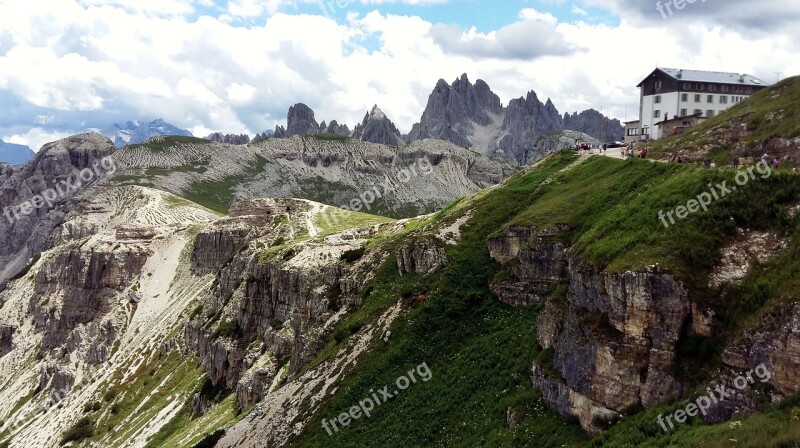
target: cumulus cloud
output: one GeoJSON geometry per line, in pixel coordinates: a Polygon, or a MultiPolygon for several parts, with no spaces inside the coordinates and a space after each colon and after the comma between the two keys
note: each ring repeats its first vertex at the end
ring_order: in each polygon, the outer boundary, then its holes
{"type": "Polygon", "coordinates": [[[526,8],[520,13],[521,21],[488,33],[479,33],[475,27],[465,31],[456,25],[436,24],[431,29],[430,34],[434,41],[447,53],[464,55],[476,58],[486,58],[520,60],[528,60],[551,55],[567,55],[577,50],[568,43],[557,28],[558,21],[553,15],[541,13],[531,8],[526,8]]]}
{"type": "MultiPolygon", "coordinates": [[[[521,9],[514,22],[490,32],[435,23],[417,15],[395,15],[375,10],[362,15],[350,10],[345,20],[337,21],[321,14],[298,14],[285,0],[258,2],[258,13],[245,1],[232,1],[220,6],[207,0],[142,1],[134,6],[120,0],[3,0],[0,21],[0,138],[39,147],[49,139],[118,122],[161,117],[200,136],[215,131],[255,134],[285,122],[287,107],[301,101],[313,108],[319,120],[335,120],[353,125],[377,102],[405,133],[419,118],[436,79],[454,79],[463,72],[487,81],[504,102],[533,89],[543,98],[551,97],[561,113],[593,107],[618,118],[633,118],[638,105],[637,83],[656,65],[752,73],[773,82],[776,70],[787,75],[800,72],[797,31],[792,28],[770,34],[747,33],[738,25],[730,27],[709,22],[699,4],[686,7],[675,21],[657,20],[639,4],[625,0],[585,0],[574,5],[594,15],[599,6],[619,11],[620,21],[613,23],[569,22],[533,8],[521,9]],[[238,24],[232,15],[267,14],[260,19],[238,24]]],[[[786,22],[773,17],[778,10],[765,4],[762,11],[747,8],[751,24],[786,22]]],[[[396,0],[410,4],[430,4],[438,0],[396,0]]],[[[391,0],[358,0],[362,4],[382,4],[391,0]]],[[[789,3],[785,15],[790,17],[797,8],[789,3]]],[[[744,16],[743,12],[728,12],[730,17],[744,16]]]]}

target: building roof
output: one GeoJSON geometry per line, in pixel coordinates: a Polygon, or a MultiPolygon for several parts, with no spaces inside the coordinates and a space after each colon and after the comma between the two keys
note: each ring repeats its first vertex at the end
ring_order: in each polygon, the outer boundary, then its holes
{"type": "Polygon", "coordinates": [[[665,68],[658,68],[644,79],[637,87],[639,87],[648,79],[653,76],[656,72],[660,72],[679,81],[709,83],[740,85],[765,86],[770,85],[752,75],[735,73],[706,71],[665,68]]]}

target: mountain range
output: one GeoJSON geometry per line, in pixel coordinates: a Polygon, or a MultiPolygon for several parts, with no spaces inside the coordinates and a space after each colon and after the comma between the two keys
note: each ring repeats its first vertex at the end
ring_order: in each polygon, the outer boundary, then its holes
{"type": "Polygon", "coordinates": [[[484,80],[477,80],[473,85],[465,74],[450,84],[441,78],[430,95],[420,121],[414,125],[409,133],[404,135],[376,104],[352,131],[345,125],[340,125],[334,120],[329,125],[317,123],[313,109],[301,102],[289,108],[286,127],[278,125],[272,135],[277,138],[291,137],[297,135],[332,134],[351,137],[357,140],[396,146],[423,139],[445,140],[467,149],[489,156],[501,156],[520,165],[531,164],[552,149],[550,144],[554,139],[563,141],[566,146],[573,146],[575,142],[582,140],[601,142],[620,140],[625,129],[619,120],[611,119],[593,109],[561,115],[549,98],[543,104],[533,90],[524,97],[512,99],[506,108],[484,80]]]}
{"type": "MultiPolygon", "coordinates": [[[[500,157],[489,157],[445,140],[428,138],[393,147],[326,132],[237,144],[241,136],[218,134],[210,140],[173,135],[119,148],[105,136],[89,132],[47,144],[25,166],[0,165],[0,447],[260,448],[506,447],[573,447],[692,446],[795,447],[800,443],[800,381],[800,301],[796,293],[800,266],[800,132],[800,77],[764,90],[678,136],[651,142],[650,160],[560,150],[521,170],[500,157]],[[670,227],[658,216],[673,207],[691,210],[670,227]],[[780,161],[779,170],[757,161],[765,151],[780,161]],[[690,206],[707,196],[708,210],[690,206]],[[668,163],[677,153],[692,163],[668,163]],[[702,168],[709,157],[718,167],[702,168]],[[735,157],[744,167],[731,169],[735,157]]],[[[509,138],[524,138],[551,125],[532,118],[554,108],[528,97],[502,113],[509,138]]],[[[466,126],[493,127],[501,109],[483,86],[461,86],[466,126]]],[[[355,133],[391,136],[396,133],[374,107],[355,133]]],[[[314,130],[312,110],[295,106],[297,121],[283,131],[314,130]]],[[[555,149],[582,133],[563,130],[541,140],[555,149]]],[[[433,133],[432,119],[417,128],[433,133]]]]}
{"type": "Polygon", "coordinates": [[[0,163],[7,163],[11,165],[21,165],[26,163],[32,159],[35,154],[28,146],[3,142],[4,141],[0,140],[0,163]]]}
{"type": "Polygon", "coordinates": [[[144,142],[148,139],[155,136],[186,136],[191,137],[192,133],[186,129],[182,129],[167,122],[160,118],[150,121],[141,121],[135,120],[126,122],[124,126],[116,124],[103,131],[93,130],[110,138],[118,148],[131,144],[140,144],[144,142]]]}

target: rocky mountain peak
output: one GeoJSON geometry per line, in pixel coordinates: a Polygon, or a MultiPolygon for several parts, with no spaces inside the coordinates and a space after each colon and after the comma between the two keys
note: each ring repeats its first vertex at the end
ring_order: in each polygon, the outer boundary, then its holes
{"type": "Polygon", "coordinates": [[[560,114],[550,98],[543,104],[534,90],[530,90],[525,96],[510,101],[508,107],[504,108],[499,97],[494,93],[486,82],[479,79],[473,85],[465,73],[450,85],[440,79],[429,97],[426,108],[419,123],[415,124],[408,136],[409,141],[429,138],[447,140],[457,145],[489,155],[500,154],[520,164],[532,163],[547,151],[534,146],[545,136],[556,131],[571,130],[579,131],[601,140],[615,140],[620,138],[623,131],[620,123],[598,114],[587,114],[582,117],[568,120],[560,114]]]}
{"type": "Polygon", "coordinates": [[[365,116],[362,122],[355,127],[353,133],[353,138],[364,141],[395,146],[401,146],[405,144],[405,140],[394,124],[376,104],[365,116]]]}
{"type": "MultiPolygon", "coordinates": [[[[285,132],[285,137],[291,137],[297,135],[306,135],[318,133],[320,127],[315,118],[313,109],[302,103],[298,103],[290,107],[287,116],[287,126],[285,132]]],[[[278,134],[278,130],[276,128],[276,135],[278,134]]]]}

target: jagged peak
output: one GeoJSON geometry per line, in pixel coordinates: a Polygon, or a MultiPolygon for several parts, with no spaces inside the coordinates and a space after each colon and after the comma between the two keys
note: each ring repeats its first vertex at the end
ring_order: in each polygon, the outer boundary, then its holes
{"type": "Polygon", "coordinates": [[[371,118],[381,119],[385,119],[386,117],[385,113],[379,108],[376,103],[376,105],[374,105],[369,114],[371,118]]]}

